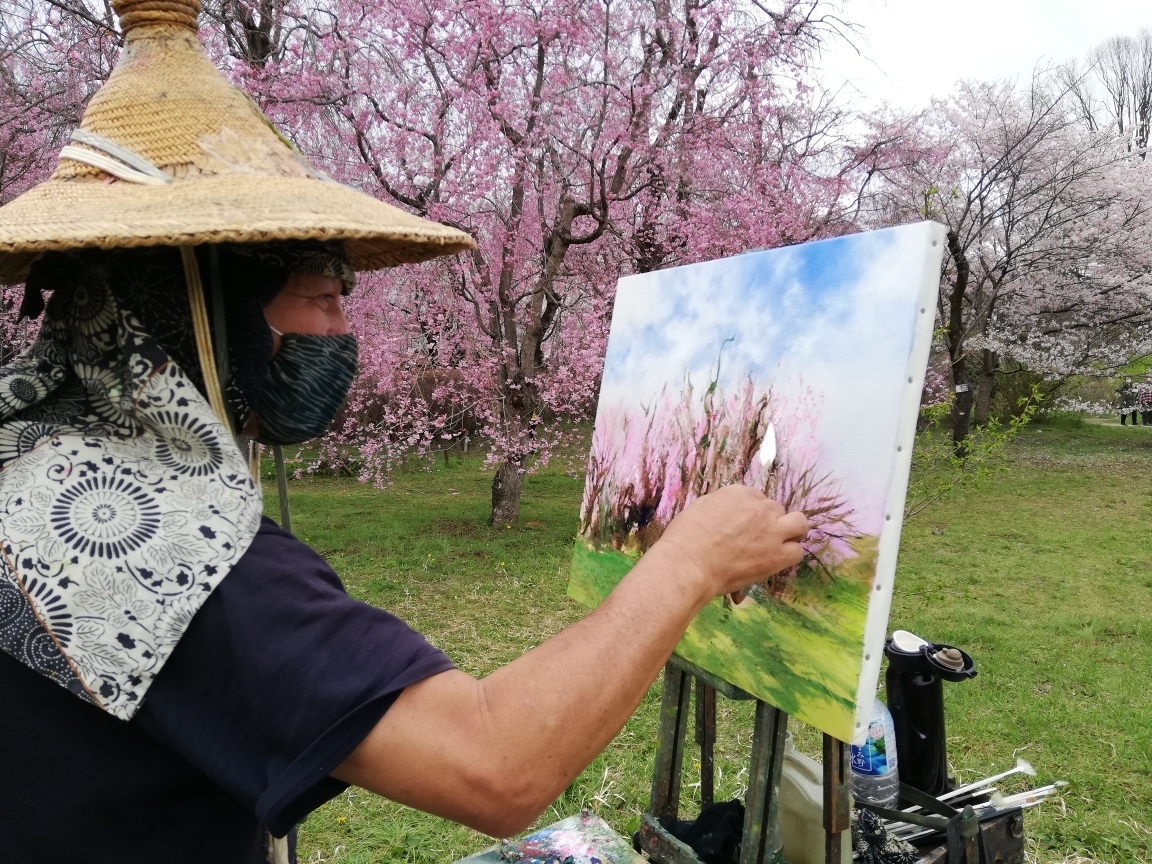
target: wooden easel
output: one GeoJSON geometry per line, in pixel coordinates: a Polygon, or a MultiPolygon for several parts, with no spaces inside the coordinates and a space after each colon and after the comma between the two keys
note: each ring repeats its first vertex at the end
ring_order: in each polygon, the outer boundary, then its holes
{"type": "MultiPolygon", "coordinates": [[[[674,654],[665,669],[656,759],[649,813],[644,818],[639,836],[644,851],[661,864],[699,864],[694,852],[668,834],[666,829],[677,819],[692,692],[695,683],[695,740],[701,751],[701,805],[705,808],[714,802],[715,701],[717,692],[731,699],[756,701],[750,769],[739,864],[782,864],[782,845],[778,820],[778,797],[784,761],[787,714],[720,679],[674,654]]],[[[849,829],[850,803],[848,787],[849,745],[824,735],[824,826],[826,833],[825,864],[840,864],[843,832],[849,829]]]]}

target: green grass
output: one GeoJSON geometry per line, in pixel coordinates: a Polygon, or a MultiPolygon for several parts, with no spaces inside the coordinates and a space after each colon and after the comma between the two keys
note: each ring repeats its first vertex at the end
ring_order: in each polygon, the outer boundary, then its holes
{"type": "MultiPolygon", "coordinates": [[[[1152,862],[1152,725],[1147,711],[1152,652],[1152,507],[1152,429],[1069,423],[1026,429],[1011,449],[1005,470],[927,510],[905,526],[891,622],[930,638],[959,644],[975,657],[980,675],[970,682],[946,686],[950,762],[964,780],[1004,769],[1021,754],[1038,768],[1038,782],[1072,780],[1063,799],[1026,812],[1026,829],[1034,861],[1152,862]]],[[[388,608],[428,634],[468,672],[483,675],[585,614],[565,593],[582,483],[559,466],[527,478],[521,522],[511,527],[486,528],[491,475],[473,458],[402,474],[383,492],[345,480],[309,479],[291,482],[295,532],[329,558],[353,595],[388,608]]],[[[311,815],[300,832],[302,862],[449,862],[491,842],[481,835],[353,789],[311,815]]],[[[541,825],[589,806],[625,833],[647,803],[655,746],[658,684],[617,739],[542,818],[541,825]]],[[[719,702],[718,797],[744,794],[751,723],[748,703],[719,702]]],[[[800,749],[818,753],[819,739],[809,727],[795,727],[800,749]]],[[[683,810],[692,810],[698,797],[690,765],[683,810]]],[[[275,516],[274,486],[268,488],[268,514],[275,516]]]]}
{"type": "Polygon", "coordinates": [[[977,659],[979,677],[968,683],[946,687],[950,758],[965,778],[981,775],[992,765],[1008,767],[1018,752],[1040,770],[1040,781],[1071,780],[1062,804],[1028,811],[1027,825],[1046,862],[1068,852],[1113,862],[1152,861],[1152,726],[1148,714],[1149,673],[1152,668],[1152,494],[1148,468],[1152,453],[1152,431],[1086,424],[1081,427],[1037,427],[1025,430],[1013,450],[1006,470],[979,489],[967,490],[906,525],[891,622],[964,647],[977,659]]]}

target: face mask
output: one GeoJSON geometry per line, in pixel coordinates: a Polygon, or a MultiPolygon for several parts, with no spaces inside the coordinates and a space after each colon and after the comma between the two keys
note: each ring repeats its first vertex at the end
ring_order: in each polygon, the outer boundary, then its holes
{"type": "Polygon", "coordinates": [[[282,334],[272,328],[282,338],[281,349],[271,360],[260,386],[255,389],[251,407],[258,421],[260,442],[267,444],[297,444],[323,434],[333,420],[347,396],[358,370],[358,344],[354,334],[328,335],[282,334]]]}

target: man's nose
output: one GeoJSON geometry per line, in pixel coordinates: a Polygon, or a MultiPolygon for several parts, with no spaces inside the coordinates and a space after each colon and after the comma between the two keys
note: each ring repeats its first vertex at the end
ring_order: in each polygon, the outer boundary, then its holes
{"type": "Polygon", "coordinates": [[[351,330],[349,322],[342,306],[339,310],[330,316],[330,320],[329,335],[342,335],[350,332],[351,330]]]}

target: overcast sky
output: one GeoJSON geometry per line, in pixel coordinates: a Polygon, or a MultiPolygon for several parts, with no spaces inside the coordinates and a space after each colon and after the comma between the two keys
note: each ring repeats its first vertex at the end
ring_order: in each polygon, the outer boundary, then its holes
{"type": "Polygon", "coordinates": [[[970,0],[946,2],[939,0],[840,0],[843,18],[860,26],[854,38],[861,55],[845,44],[831,43],[821,63],[828,85],[852,82],[867,98],[887,100],[904,109],[924,107],[931,97],[947,95],[956,79],[1026,78],[1039,60],[1059,61],[1081,56],[1106,38],[1152,26],[1152,0],[970,0]]]}

